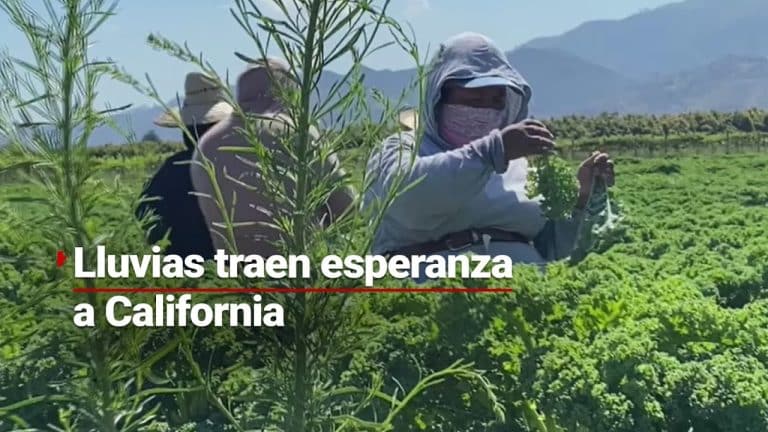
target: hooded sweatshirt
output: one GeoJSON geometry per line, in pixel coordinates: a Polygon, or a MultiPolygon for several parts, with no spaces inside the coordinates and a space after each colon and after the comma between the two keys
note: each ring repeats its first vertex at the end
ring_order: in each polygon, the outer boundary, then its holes
{"type": "MultiPolygon", "coordinates": [[[[202,139],[194,155],[191,174],[199,205],[207,224],[215,248],[243,254],[274,255],[282,251],[273,244],[281,237],[281,230],[274,226],[277,216],[289,210],[279,207],[261,173],[263,169],[253,155],[224,149],[223,147],[253,148],[242,132],[247,124],[236,112],[210,130],[202,139]],[[235,245],[230,244],[223,224],[225,220],[217,203],[212,199],[216,194],[208,174],[201,164],[205,164],[206,160],[212,163],[226,211],[233,216],[235,245]]],[[[285,85],[290,85],[288,66],[282,60],[268,59],[267,63],[257,63],[250,66],[237,80],[237,101],[245,114],[257,116],[249,121],[254,127],[260,142],[274,156],[276,163],[285,166],[291,162],[280,145],[292,120],[284,114],[284,108],[276,95],[273,80],[279,80],[285,85]]],[[[340,189],[332,194],[325,206],[317,211],[318,220],[336,217],[344,212],[353,201],[350,190],[340,189]]],[[[324,161],[324,166],[315,168],[320,172],[343,176],[336,157],[332,155],[324,161]]],[[[290,195],[293,185],[286,179],[282,192],[290,195]]],[[[317,130],[310,133],[314,139],[318,136],[317,130]]]]}
{"type": "Polygon", "coordinates": [[[505,124],[511,124],[527,118],[532,91],[528,83],[508,62],[505,56],[487,37],[474,33],[461,33],[443,43],[433,61],[427,79],[425,108],[421,115],[424,131],[419,143],[413,132],[402,132],[388,137],[368,161],[367,172],[373,181],[364,198],[364,206],[375,206],[397,183],[403,188],[385,212],[374,238],[373,253],[382,254],[412,245],[437,240],[448,234],[472,228],[496,228],[519,233],[535,241],[536,247],[521,243],[503,242],[480,245],[455,252],[462,253],[470,251],[480,254],[506,254],[516,261],[538,263],[566,255],[574,242],[580,216],[568,221],[555,223],[547,221],[541,210],[539,198],[528,199],[525,189],[528,171],[527,159],[523,158],[506,162],[501,132],[497,130],[460,148],[453,148],[439,136],[436,114],[443,86],[448,80],[494,76],[506,78],[514,84],[509,90],[507,107],[512,106],[512,91],[522,98],[522,107],[516,112],[507,111],[505,124]],[[553,237],[558,237],[557,248],[551,248],[553,237]]]}

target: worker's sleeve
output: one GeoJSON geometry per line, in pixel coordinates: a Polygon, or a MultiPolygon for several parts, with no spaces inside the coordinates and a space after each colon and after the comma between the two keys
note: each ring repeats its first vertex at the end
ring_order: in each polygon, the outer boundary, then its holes
{"type": "Polygon", "coordinates": [[[366,175],[371,184],[366,194],[366,203],[380,202],[393,193],[398,194],[388,209],[388,215],[393,218],[401,225],[411,229],[428,230],[439,224],[442,218],[455,212],[469,199],[482,192],[491,174],[505,172],[508,166],[504,153],[502,135],[497,129],[488,135],[460,148],[427,156],[418,156],[414,136],[409,133],[400,133],[387,138],[369,160],[366,175]]]}

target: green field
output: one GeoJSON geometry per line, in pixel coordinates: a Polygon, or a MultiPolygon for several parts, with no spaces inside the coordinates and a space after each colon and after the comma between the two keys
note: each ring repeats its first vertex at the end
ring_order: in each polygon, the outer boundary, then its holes
{"type": "MultiPolygon", "coordinates": [[[[381,421],[402,399],[423,378],[460,360],[473,362],[472,372],[456,373],[416,394],[391,422],[394,431],[763,431],[768,430],[768,153],[669,155],[658,158],[618,157],[615,195],[626,218],[621,230],[578,265],[552,264],[545,276],[522,266],[512,280],[491,281],[488,286],[515,287],[513,294],[420,295],[416,294],[357,295],[306,339],[336,344],[307,359],[313,382],[307,409],[311,431],[340,430],[340,419],[352,414],[369,422],[381,421]],[[337,323],[347,329],[334,334],[337,323]]],[[[56,269],[57,234],[45,227],[53,209],[38,202],[46,193],[17,174],[5,174],[0,181],[0,370],[0,430],[103,430],[104,412],[113,412],[113,431],[191,431],[266,430],[282,423],[288,398],[286,363],[292,362],[292,334],[275,330],[211,329],[192,331],[122,329],[112,331],[101,358],[109,364],[107,376],[90,376],[87,332],[71,325],[72,305],[84,300],[69,291],[77,285],[67,267],[56,269]]],[[[146,249],[130,203],[164,154],[138,151],[133,156],[101,154],[95,163],[105,169],[95,179],[105,192],[94,199],[97,210],[89,228],[114,234],[102,241],[114,253],[136,253],[146,249]]],[[[212,286],[222,281],[155,280],[104,281],[104,286],[212,286]]],[[[441,285],[482,286],[480,281],[443,281],[441,285]]],[[[343,430],[382,430],[358,424],[343,430]]],[[[362,160],[359,156],[349,170],[360,173],[362,160]]],[[[388,281],[387,286],[404,286],[406,281],[388,281]]]]}

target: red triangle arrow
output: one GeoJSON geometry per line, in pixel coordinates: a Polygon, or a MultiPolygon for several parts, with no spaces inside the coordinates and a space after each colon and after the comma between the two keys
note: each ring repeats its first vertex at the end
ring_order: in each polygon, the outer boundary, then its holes
{"type": "Polygon", "coordinates": [[[59,250],[60,251],[57,251],[56,261],[57,267],[62,267],[66,261],[67,260],[67,256],[65,255],[63,251],[59,250]]]}

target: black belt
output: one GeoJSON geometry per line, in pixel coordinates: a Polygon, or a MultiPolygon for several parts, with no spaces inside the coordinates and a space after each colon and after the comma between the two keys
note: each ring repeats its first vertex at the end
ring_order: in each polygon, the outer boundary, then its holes
{"type": "Polygon", "coordinates": [[[482,244],[484,236],[490,236],[490,241],[497,242],[516,242],[530,244],[530,240],[521,234],[513,232],[490,228],[484,229],[471,229],[449,234],[435,241],[428,242],[412,245],[393,251],[386,253],[387,256],[400,255],[410,256],[419,255],[430,255],[444,251],[458,251],[475,245],[482,244]]]}

